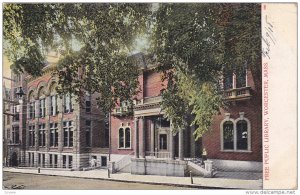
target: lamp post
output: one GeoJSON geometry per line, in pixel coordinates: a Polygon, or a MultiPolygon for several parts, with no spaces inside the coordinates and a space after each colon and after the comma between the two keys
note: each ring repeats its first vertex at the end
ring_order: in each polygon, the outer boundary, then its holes
{"type": "MultiPolygon", "coordinates": [[[[19,87],[16,92],[17,98],[19,99],[19,103],[18,107],[20,108],[16,109],[20,112],[19,113],[20,126],[19,131],[22,130],[21,131],[23,134],[23,116],[22,118],[23,114],[23,97],[25,94],[22,88],[23,87],[19,87]]],[[[22,141],[23,140],[22,138],[23,136],[21,138],[20,147],[21,152],[23,149],[23,161],[25,164],[25,146],[22,145],[25,143],[27,143],[22,141]]],[[[20,138],[20,134],[21,136],[20,132],[19,133],[19,138],[18,142],[19,142],[20,138]]],[[[22,159],[21,162],[22,164],[22,159]]]]}

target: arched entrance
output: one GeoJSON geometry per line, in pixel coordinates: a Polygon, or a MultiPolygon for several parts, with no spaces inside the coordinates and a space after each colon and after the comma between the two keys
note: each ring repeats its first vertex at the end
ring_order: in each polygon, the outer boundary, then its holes
{"type": "Polygon", "coordinates": [[[13,167],[18,166],[18,156],[16,152],[13,152],[12,157],[11,164],[13,167]]]}

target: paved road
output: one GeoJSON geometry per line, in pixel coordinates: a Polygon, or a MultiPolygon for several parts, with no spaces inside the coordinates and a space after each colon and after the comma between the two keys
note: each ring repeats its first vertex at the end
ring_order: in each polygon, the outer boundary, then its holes
{"type": "Polygon", "coordinates": [[[11,189],[13,186],[23,188],[29,190],[39,189],[40,190],[91,190],[149,190],[185,190],[190,188],[176,187],[172,186],[154,185],[134,183],[117,182],[92,179],[68,178],[70,177],[52,176],[38,175],[18,173],[7,172],[3,172],[3,189],[11,189]]]}

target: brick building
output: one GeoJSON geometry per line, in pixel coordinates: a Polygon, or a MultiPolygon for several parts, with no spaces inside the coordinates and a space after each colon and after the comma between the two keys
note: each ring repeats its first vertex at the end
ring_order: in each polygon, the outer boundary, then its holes
{"type": "MultiPolygon", "coordinates": [[[[160,94],[166,83],[162,83],[161,78],[162,74],[154,70],[155,65],[148,62],[141,53],[134,55],[137,60],[140,70],[139,80],[141,91],[133,100],[133,105],[125,101],[121,102],[111,113],[111,171],[122,171],[134,174],[150,174],[184,176],[190,170],[206,175],[204,168],[192,162],[201,158],[205,149],[208,159],[212,160],[214,169],[220,170],[262,171],[261,112],[261,93],[260,88],[254,81],[251,71],[246,69],[239,73],[224,76],[224,96],[229,104],[227,109],[221,109],[220,113],[214,117],[211,131],[206,133],[203,137],[195,141],[193,135],[196,126],[188,126],[174,134],[171,130],[172,122],[163,118],[164,111],[159,107],[162,99],[160,94]]],[[[26,74],[12,75],[11,93],[10,98],[13,102],[19,101],[16,92],[20,86],[26,92],[21,104],[17,103],[10,107],[10,112],[17,115],[6,117],[8,122],[5,127],[7,148],[7,161],[10,166],[21,166],[79,169],[90,167],[92,159],[96,159],[96,166],[103,167],[108,166],[109,150],[109,131],[107,121],[96,105],[97,94],[86,94],[82,104],[78,104],[70,94],[58,95],[55,90],[57,79],[51,73],[56,67],[58,56],[48,56],[49,62],[43,69],[43,74],[39,77],[32,77],[26,74]]]]}
{"type": "Polygon", "coordinates": [[[52,74],[56,67],[56,63],[59,57],[54,54],[48,56],[48,63],[43,69],[42,77],[35,77],[25,74],[18,75],[12,74],[12,78],[16,78],[11,87],[12,91],[11,96],[11,100],[18,100],[14,92],[21,86],[26,95],[23,98],[23,103],[16,106],[12,106],[11,112],[17,115],[14,117],[11,116],[12,122],[10,126],[11,131],[7,131],[10,136],[8,146],[8,150],[10,154],[8,158],[11,166],[21,166],[58,168],[79,169],[90,166],[91,159],[96,159],[96,166],[107,166],[108,154],[108,129],[105,123],[105,118],[96,105],[96,100],[97,94],[91,94],[86,93],[82,104],[77,103],[72,95],[66,94],[59,96],[56,92],[57,79],[52,74]]]}
{"type": "MultiPolygon", "coordinates": [[[[130,172],[133,174],[148,174],[186,176],[187,171],[194,168],[199,169],[190,163],[191,159],[201,158],[204,148],[207,154],[207,158],[213,161],[213,167],[218,170],[232,170],[253,171],[262,172],[262,166],[261,117],[261,94],[260,89],[255,85],[254,80],[250,71],[246,69],[236,74],[232,73],[224,77],[224,96],[229,104],[229,107],[225,110],[222,108],[219,115],[214,116],[211,131],[207,133],[197,141],[194,140],[193,133],[196,126],[190,126],[186,127],[173,134],[171,130],[172,127],[171,122],[163,118],[163,110],[159,107],[162,100],[160,93],[164,86],[161,80],[162,73],[157,72],[153,70],[153,65],[149,64],[142,54],[135,54],[139,61],[140,71],[139,80],[141,91],[130,106],[128,102],[120,102],[120,105],[113,111],[111,119],[111,143],[113,167],[114,171],[119,171],[130,172]]],[[[200,165],[199,170],[204,172],[200,165]]]]}
{"type": "Polygon", "coordinates": [[[10,136],[10,130],[11,124],[9,112],[10,112],[10,88],[6,87],[5,82],[3,85],[3,107],[3,124],[2,128],[3,142],[3,154],[2,161],[4,166],[6,166],[8,163],[8,149],[7,147],[10,139],[9,134],[10,136]]]}

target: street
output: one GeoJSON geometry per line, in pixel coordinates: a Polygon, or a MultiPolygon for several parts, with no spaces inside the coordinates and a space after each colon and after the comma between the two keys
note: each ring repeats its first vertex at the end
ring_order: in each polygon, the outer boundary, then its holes
{"type": "Polygon", "coordinates": [[[15,189],[38,190],[185,190],[190,188],[177,187],[173,186],[154,185],[135,183],[130,183],[110,181],[101,180],[93,179],[88,179],[74,178],[58,176],[51,176],[28,174],[7,172],[3,172],[3,190],[15,188],[15,189]]]}

